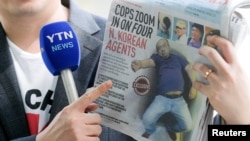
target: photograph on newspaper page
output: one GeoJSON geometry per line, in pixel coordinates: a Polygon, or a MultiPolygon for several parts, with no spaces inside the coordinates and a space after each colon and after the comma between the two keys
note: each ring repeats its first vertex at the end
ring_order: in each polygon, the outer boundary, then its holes
{"type": "Polygon", "coordinates": [[[217,47],[207,41],[206,38],[212,35],[227,36],[228,28],[225,24],[229,18],[223,14],[227,3],[216,3],[205,0],[144,0],[114,0],[112,3],[107,23],[102,51],[95,81],[96,86],[107,80],[112,80],[113,86],[108,92],[95,101],[99,106],[96,112],[102,116],[102,124],[126,134],[140,141],[192,141],[196,140],[201,132],[201,122],[208,105],[206,97],[192,88],[192,81],[197,80],[205,81],[204,76],[200,76],[192,70],[192,63],[198,61],[205,62],[209,62],[198,53],[198,49],[205,44],[217,50],[217,47]]]}

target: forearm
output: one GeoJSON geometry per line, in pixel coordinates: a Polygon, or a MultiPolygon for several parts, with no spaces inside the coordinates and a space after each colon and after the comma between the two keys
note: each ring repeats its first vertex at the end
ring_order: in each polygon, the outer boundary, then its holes
{"type": "Polygon", "coordinates": [[[143,60],[139,60],[139,63],[140,69],[146,68],[150,68],[155,67],[155,65],[152,59],[145,59],[143,60]]]}

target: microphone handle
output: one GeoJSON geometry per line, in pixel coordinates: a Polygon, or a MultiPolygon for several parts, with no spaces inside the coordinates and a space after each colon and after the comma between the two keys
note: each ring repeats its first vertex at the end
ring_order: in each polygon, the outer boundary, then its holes
{"type": "Polygon", "coordinates": [[[65,69],[61,71],[61,75],[65,89],[69,103],[71,103],[78,99],[78,94],[75,84],[72,73],[71,69],[65,69]]]}

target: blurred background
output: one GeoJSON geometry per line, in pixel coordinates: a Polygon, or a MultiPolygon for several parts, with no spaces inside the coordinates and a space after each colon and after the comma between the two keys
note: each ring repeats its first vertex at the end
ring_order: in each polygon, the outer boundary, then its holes
{"type": "Polygon", "coordinates": [[[97,13],[96,14],[107,18],[108,16],[109,11],[112,0],[76,0],[84,9],[93,13],[97,13]]]}

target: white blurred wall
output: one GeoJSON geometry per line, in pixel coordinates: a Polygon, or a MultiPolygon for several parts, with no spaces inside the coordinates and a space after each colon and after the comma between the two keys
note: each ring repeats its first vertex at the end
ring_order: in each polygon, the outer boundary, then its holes
{"type": "Polygon", "coordinates": [[[112,0],[76,0],[84,9],[97,14],[98,15],[105,17],[108,17],[108,14],[112,0]]]}

